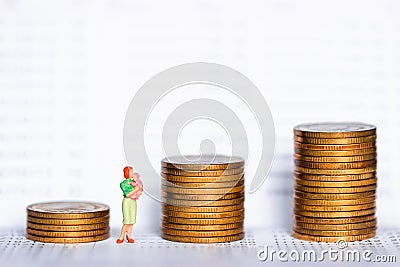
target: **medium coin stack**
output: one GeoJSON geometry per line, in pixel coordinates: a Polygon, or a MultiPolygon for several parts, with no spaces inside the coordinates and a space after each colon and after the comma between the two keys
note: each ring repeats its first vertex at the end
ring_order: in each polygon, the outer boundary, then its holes
{"type": "Polygon", "coordinates": [[[238,157],[218,156],[202,156],[171,157],[163,159],[161,172],[162,178],[162,194],[163,198],[162,209],[163,214],[161,224],[162,238],[172,241],[191,243],[213,243],[237,241],[244,237],[243,225],[244,217],[244,160],[238,157]]]}
{"type": "Polygon", "coordinates": [[[316,124],[304,124],[294,127],[295,165],[294,222],[293,236],[298,239],[321,242],[356,241],[368,239],[375,236],[376,228],[375,206],[376,192],[376,167],[377,161],[376,156],[376,126],[360,123],[318,123],[316,124]]]}
{"type": "Polygon", "coordinates": [[[109,206],[100,203],[78,202],[48,202],[46,203],[38,203],[27,206],[27,222],[26,237],[31,240],[40,242],[51,243],[82,243],[100,241],[109,238],[109,206]]]}

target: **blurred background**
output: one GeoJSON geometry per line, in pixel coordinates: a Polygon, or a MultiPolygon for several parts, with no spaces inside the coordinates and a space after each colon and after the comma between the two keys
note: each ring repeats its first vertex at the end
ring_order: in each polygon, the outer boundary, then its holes
{"type": "MultiPolygon", "coordinates": [[[[125,164],[122,137],[125,113],[134,94],[148,79],[167,68],[189,62],[214,62],[232,67],[245,75],[256,84],[268,102],[274,118],[276,134],[276,155],[269,177],[257,192],[246,196],[246,229],[284,228],[289,230],[292,224],[293,164],[293,126],[305,122],[330,121],[359,121],[376,124],[378,128],[378,212],[379,227],[394,227],[400,224],[400,216],[396,205],[400,200],[399,164],[400,160],[400,2],[395,0],[366,1],[297,1],[293,0],[259,1],[130,1],[126,0],[66,1],[29,1],[7,0],[0,3],[0,229],[23,229],[25,225],[25,207],[30,203],[51,200],[95,200],[111,205],[111,224],[117,228],[121,223],[121,195],[119,184],[123,177],[122,169],[125,164]]],[[[197,150],[203,133],[212,135],[221,142],[220,152],[230,151],[221,131],[192,125],[182,139],[180,145],[183,152],[193,153],[197,150]]],[[[144,194],[139,203],[137,229],[158,229],[160,213],[159,203],[144,194]]],[[[190,97],[194,98],[206,91],[209,98],[221,97],[208,88],[200,88],[190,97]]],[[[247,112],[235,99],[226,98],[239,114],[247,112]]],[[[154,152],[151,159],[155,168],[159,168],[160,157],[154,152]]],[[[166,107],[178,105],[179,96],[165,103],[166,107]]],[[[163,115],[163,107],[158,107],[159,116],[163,115]]],[[[138,166],[134,166],[137,171],[146,172],[138,166]]]]}

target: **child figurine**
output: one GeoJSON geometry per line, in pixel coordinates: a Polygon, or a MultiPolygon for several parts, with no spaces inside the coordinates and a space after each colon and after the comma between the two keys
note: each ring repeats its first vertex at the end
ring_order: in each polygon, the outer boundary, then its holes
{"type": "Polygon", "coordinates": [[[127,166],[123,169],[125,180],[120,183],[120,188],[122,189],[124,198],[122,202],[123,222],[121,233],[117,241],[118,244],[122,243],[125,235],[129,243],[135,243],[131,236],[133,226],[136,222],[136,218],[137,206],[136,200],[141,196],[143,189],[143,185],[139,174],[133,172],[133,168],[131,166],[127,166]]]}

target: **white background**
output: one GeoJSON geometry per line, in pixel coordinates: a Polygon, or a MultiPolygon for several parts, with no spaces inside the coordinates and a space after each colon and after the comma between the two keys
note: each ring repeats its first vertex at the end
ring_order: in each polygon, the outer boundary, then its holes
{"type": "MultiPolygon", "coordinates": [[[[400,184],[399,173],[400,151],[400,1],[390,1],[235,1],[44,1],[36,2],[7,0],[0,3],[0,228],[22,229],[25,224],[25,206],[34,202],[65,199],[102,201],[112,207],[112,225],[119,226],[121,221],[119,184],[124,166],[122,135],[125,113],[132,98],[145,81],[164,69],[180,64],[199,61],[220,63],[240,71],[257,85],[269,104],[275,120],[277,142],[275,162],[269,177],[261,189],[254,194],[246,196],[246,226],[257,228],[280,227],[289,228],[292,222],[293,162],[292,127],[298,123],[321,121],[362,121],[378,125],[379,176],[378,193],[378,218],[380,227],[398,226],[400,221],[398,209],[400,184]]],[[[155,229],[159,226],[160,204],[145,195],[139,202],[138,227],[155,229]]],[[[195,151],[198,147],[189,134],[184,136],[180,145],[183,151],[195,151]]],[[[157,164],[161,158],[153,157],[152,161],[157,164]]],[[[238,107],[237,113],[245,112],[238,107]]],[[[196,130],[201,134],[204,128],[196,130]]]]}

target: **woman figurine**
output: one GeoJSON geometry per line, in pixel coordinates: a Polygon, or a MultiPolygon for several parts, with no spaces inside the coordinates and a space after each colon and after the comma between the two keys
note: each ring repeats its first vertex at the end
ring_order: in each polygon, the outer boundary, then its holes
{"type": "Polygon", "coordinates": [[[117,238],[117,243],[122,243],[125,235],[129,243],[135,243],[131,236],[133,226],[136,222],[137,205],[136,200],[141,196],[143,189],[143,185],[139,174],[133,172],[133,168],[131,166],[127,166],[123,169],[125,180],[120,183],[120,188],[122,189],[124,198],[122,202],[123,222],[121,233],[118,239],[117,238]]]}

